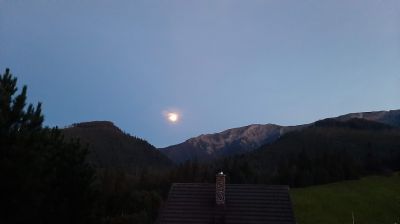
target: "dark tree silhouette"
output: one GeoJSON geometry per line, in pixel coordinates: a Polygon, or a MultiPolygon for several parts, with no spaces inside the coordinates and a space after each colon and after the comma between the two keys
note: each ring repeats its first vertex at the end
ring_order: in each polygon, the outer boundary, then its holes
{"type": "Polygon", "coordinates": [[[79,141],[64,141],[63,137],[57,128],[51,129],[43,126],[44,117],[41,110],[41,104],[26,106],[26,99],[27,87],[23,86],[22,90],[17,95],[17,78],[12,75],[8,68],[0,77],[0,207],[0,223],[80,223],[87,222],[90,215],[92,196],[91,184],[93,180],[93,170],[84,162],[87,154],[87,149],[80,146],[79,141]]]}

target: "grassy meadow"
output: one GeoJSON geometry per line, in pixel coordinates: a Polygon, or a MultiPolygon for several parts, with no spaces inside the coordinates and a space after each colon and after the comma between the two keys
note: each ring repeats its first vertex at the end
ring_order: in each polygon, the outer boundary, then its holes
{"type": "Polygon", "coordinates": [[[353,215],[356,224],[400,224],[400,173],[396,173],[390,176],[372,176],[363,178],[359,180],[347,181],[324,185],[301,188],[291,189],[291,196],[293,201],[296,219],[299,224],[340,224],[353,223],[353,215]]]}

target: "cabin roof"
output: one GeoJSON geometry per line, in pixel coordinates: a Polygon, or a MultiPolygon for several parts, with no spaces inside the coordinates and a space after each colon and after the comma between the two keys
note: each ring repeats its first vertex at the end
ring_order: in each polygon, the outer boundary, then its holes
{"type": "Polygon", "coordinates": [[[199,183],[174,183],[171,188],[166,202],[159,216],[157,223],[162,224],[177,224],[181,223],[214,224],[226,223],[239,224],[243,223],[250,224],[294,224],[295,222],[288,186],[274,185],[227,184],[225,195],[225,206],[217,206],[215,202],[215,184],[199,183]]]}

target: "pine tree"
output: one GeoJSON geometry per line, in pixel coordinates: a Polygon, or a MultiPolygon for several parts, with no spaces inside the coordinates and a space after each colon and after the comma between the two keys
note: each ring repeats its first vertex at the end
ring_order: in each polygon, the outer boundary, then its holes
{"type": "Polygon", "coordinates": [[[86,222],[90,214],[92,195],[91,184],[93,180],[93,171],[85,162],[87,149],[80,146],[79,141],[72,141],[66,142],[58,129],[43,127],[44,117],[41,110],[41,102],[34,106],[30,104],[26,107],[26,99],[27,87],[24,86],[18,95],[17,78],[12,75],[7,68],[5,73],[0,76],[0,197],[0,223],[79,223],[86,222]]]}

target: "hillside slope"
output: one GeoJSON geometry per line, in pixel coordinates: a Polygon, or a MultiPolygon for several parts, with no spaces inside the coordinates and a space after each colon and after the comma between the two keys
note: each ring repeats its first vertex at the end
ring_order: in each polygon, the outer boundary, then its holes
{"type": "Polygon", "coordinates": [[[82,144],[88,144],[90,153],[88,158],[90,162],[98,167],[128,168],[130,169],[146,167],[152,167],[161,168],[171,166],[173,163],[153,146],[146,141],[129,135],[123,132],[111,122],[105,121],[94,121],[75,124],[62,130],[62,131],[66,138],[79,138],[82,144]]]}
{"type": "Polygon", "coordinates": [[[349,156],[353,156],[359,160],[365,159],[366,156],[371,155],[377,160],[386,159],[395,159],[400,153],[400,130],[396,128],[384,124],[363,119],[354,118],[346,121],[341,121],[334,119],[327,119],[319,121],[300,131],[296,131],[288,133],[273,144],[263,146],[253,153],[249,154],[250,157],[262,166],[271,165],[280,160],[277,158],[291,158],[287,155],[292,154],[305,153],[312,158],[313,156],[322,154],[325,152],[340,152],[349,154],[349,156]],[[264,164],[267,160],[271,163],[264,164]]]}
{"type": "MultiPolygon", "coordinates": [[[[309,124],[294,126],[281,126],[273,124],[267,124],[263,125],[259,124],[230,129],[219,133],[201,135],[179,144],[159,149],[172,160],[178,163],[193,159],[203,161],[207,161],[226,156],[250,152],[258,148],[263,145],[272,143],[287,133],[298,130],[302,130],[307,127],[312,126],[315,122],[309,124]]],[[[392,110],[390,111],[362,112],[358,113],[352,113],[333,118],[330,118],[331,120],[348,121],[356,118],[384,124],[395,127],[400,127],[400,110],[392,110]]]]}
{"type": "Polygon", "coordinates": [[[352,181],[347,181],[325,185],[315,186],[305,188],[291,189],[291,194],[295,212],[296,219],[299,224],[335,224],[352,223],[352,212],[354,215],[355,223],[370,224],[387,224],[400,223],[400,175],[398,173],[389,177],[381,176],[372,176],[352,181]]]}
{"type": "Polygon", "coordinates": [[[272,143],[285,133],[293,130],[297,130],[303,128],[303,126],[285,127],[277,125],[271,124],[262,125],[258,124],[254,124],[248,126],[230,129],[219,133],[202,135],[188,140],[180,144],[175,145],[160,149],[164,153],[172,160],[178,163],[190,160],[209,161],[220,157],[249,152],[265,144],[272,143]]]}
{"type": "Polygon", "coordinates": [[[294,131],[286,134],[273,143],[265,145],[250,153],[228,157],[213,162],[217,168],[231,171],[236,175],[243,176],[239,179],[253,180],[263,183],[274,183],[287,184],[293,187],[298,187],[322,184],[352,179],[376,173],[384,173],[395,170],[400,170],[400,129],[379,123],[362,119],[354,119],[346,121],[340,121],[333,119],[327,119],[316,123],[299,131],[294,131]]]}
{"type": "Polygon", "coordinates": [[[380,111],[368,112],[352,113],[340,116],[335,118],[335,119],[339,120],[344,121],[354,118],[358,118],[367,120],[386,124],[392,126],[396,127],[400,127],[400,110],[391,110],[389,111],[380,111]]]}

